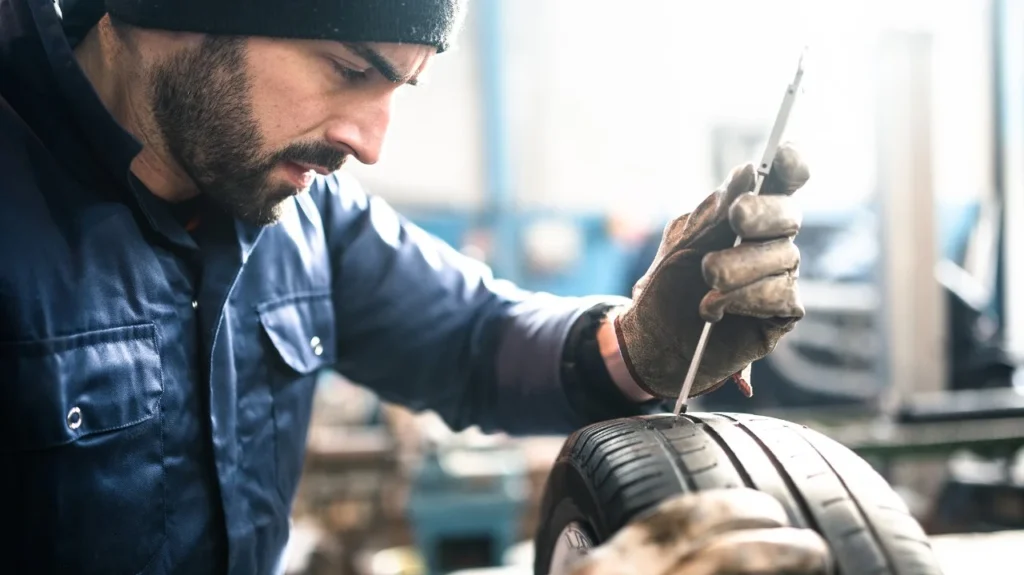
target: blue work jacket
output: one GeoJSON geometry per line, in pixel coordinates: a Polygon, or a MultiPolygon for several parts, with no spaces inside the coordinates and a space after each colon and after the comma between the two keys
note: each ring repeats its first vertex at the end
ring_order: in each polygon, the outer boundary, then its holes
{"type": "Polygon", "coordinates": [[[309,191],[287,201],[281,223],[260,229],[210,211],[197,231],[188,234],[166,205],[132,177],[129,167],[141,145],[111,117],[75,60],[71,46],[99,15],[60,13],[51,0],[0,0],[0,357],[0,572],[89,574],[180,573],[258,574],[279,571],[288,534],[289,512],[300,476],[317,372],[330,366],[391,402],[436,411],[456,430],[472,424],[513,433],[566,432],[598,418],[635,412],[625,401],[595,409],[573,399],[560,375],[566,335],[583,312],[612,298],[566,298],[528,292],[491,277],[489,270],[421,230],[341,173],[318,179],[309,191]]]}

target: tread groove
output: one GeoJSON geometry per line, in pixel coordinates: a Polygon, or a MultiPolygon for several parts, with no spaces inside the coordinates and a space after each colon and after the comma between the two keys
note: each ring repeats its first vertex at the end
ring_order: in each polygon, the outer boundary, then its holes
{"type": "Polygon", "coordinates": [[[691,470],[691,475],[695,475],[707,472],[712,470],[718,467],[718,462],[713,462],[713,463],[704,467],[699,468],[691,470]]]}
{"type": "Polygon", "coordinates": [[[534,574],[546,575],[551,572],[554,547],[566,525],[573,521],[592,535],[595,544],[601,545],[630,521],[677,494],[742,486],[764,491],[781,502],[792,525],[812,529],[823,536],[835,552],[830,571],[838,575],[942,575],[933,549],[919,523],[884,479],[867,462],[842,445],[808,427],[770,418],[737,413],[693,413],[671,419],[669,414],[635,417],[596,423],[575,431],[566,441],[550,473],[542,502],[540,523],[535,540],[534,574]]]}
{"type": "Polygon", "coordinates": [[[584,465],[589,468],[594,457],[598,452],[597,446],[601,444],[597,438],[604,435],[611,435],[612,427],[595,433],[582,435],[579,440],[578,446],[581,451],[588,447],[591,449],[585,461],[584,465]]]}
{"type": "Polygon", "coordinates": [[[839,497],[823,501],[822,506],[826,508],[837,503],[843,502],[849,500],[849,498],[843,497],[839,497]]]}
{"type": "Polygon", "coordinates": [[[624,491],[641,483],[660,476],[661,474],[657,472],[653,472],[630,480],[622,483],[609,499],[613,499],[624,491]]]}
{"type": "Polygon", "coordinates": [[[717,443],[737,471],[745,487],[753,488],[754,484],[752,479],[743,465],[741,465],[734,451],[727,446],[724,440],[714,428],[706,423],[695,421],[691,416],[684,416],[696,425],[699,425],[712,440],[717,443]]]}
{"type": "Polygon", "coordinates": [[[801,439],[822,458],[825,463],[833,472],[846,491],[850,494],[850,500],[861,516],[867,528],[867,530],[872,536],[879,549],[888,569],[880,572],[896,573],[896,563],[890,549],[886,546],[877,529],[866,512],[863,506],[850,489],[846,481],[843,477],[835,468],[832,461],[819,451],[817,446],[802,435],[799,435],[801,439]]]}
{"type": "Polygon", "coordinates": [[[748,434],[754,442],[759,445],[774,467],[786,486],[800,510],[802,516],[806,524],[819,533],[821,532],[821,527],[817,520],[811,512],[809,503],[801,492],[797,489],[792,477],[772,450],[754,433],[741,422],[735,418],[727,415],[723,415],[735,422],[736,427],[748,434]]]}
{"type": "Polygon", "coordinates": [[[607,451],[603,452],[602,456],[607,460],[610,457],[626,449],[633,447],[642,443],[642,441],[638,440],[632,440],[629,442],[624,442],[607,451]]]}
{"type": "MultiPolygon", "coordinates": [[[[609,479],[615,476],[615,471],[630,464],[634,464],[640,461],[650,458],[652,454],[644,454],[643,456],[630,460],[624,460],[610,465],[599,482],[594,485],[599,491],[609,479]]],[[[608,463],[606,458],[599,463],[608,463]]]]}
{"type": "Polygon", "coordinates": [[[866,530],[862,527],[859,526],[842,533],[840,537],[844,539],[852,537],[861,534],[866,530]]]}
{"type": "Polygon", "coordinates": [[[697,490],[696,485],[691,474],[687,470],[680,456],[672,447],[662,431],[656,428],[651,430],[654,438],[665,454],[680,485],[685,486],[686,490],[693,492],[697,490]]]}

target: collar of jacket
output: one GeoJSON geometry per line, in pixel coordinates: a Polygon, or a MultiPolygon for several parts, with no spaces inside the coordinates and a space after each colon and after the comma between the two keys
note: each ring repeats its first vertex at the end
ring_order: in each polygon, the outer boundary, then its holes
{"type": "Polygon", "coordinates": [[[142,147],[141,143],[117,123],[100,99],[78,63],[63,28],[62,18],[53,0],[0,0],[0,66],[9,80],[0,84],[5,97],[47,145],[54,140],[72,136],[78,145],[88,148],[93,160],[126,189],[130,189],[129,166],[142,147]]]}
{"type": "MultiPolygon", "coordinates": [[[[131,174],[130,167],[143,145],[119,124],[100,99],[74,56],[72,44],[98,21],[104,12],[97,11],[95,2],[64,2],[63,15],[53,0],[0,0],[0,94],[58,160],[78,177],[138,206],[144,218],[155,230],[173,243],[185,247],[196,248],[193,239],[149,191],[131,174]]],[[[235,222],[243,250],[247,252],[260,234],[260,228],[235,222]]]]}

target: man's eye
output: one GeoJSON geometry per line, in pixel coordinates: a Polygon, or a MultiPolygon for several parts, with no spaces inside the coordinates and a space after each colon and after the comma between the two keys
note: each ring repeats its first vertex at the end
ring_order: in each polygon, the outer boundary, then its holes
{"type": "Polygon", "coordinates": [[[342,65],[336,62],[332,62],[334,69],[344,80],[352,82],[365,80],[368,77],[366,72],[353,69],[342,65]]]}

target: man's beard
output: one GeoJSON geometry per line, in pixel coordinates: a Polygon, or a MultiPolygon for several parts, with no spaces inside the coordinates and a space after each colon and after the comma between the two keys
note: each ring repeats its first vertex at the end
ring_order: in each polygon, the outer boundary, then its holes
{"type": "Polygon", "coordinates": [[[155,121],[168,152],[204,194],[231,215],[247,223],[264,226],[277,222],[281,216],[283,202],[301,190],[286,184],[272,184],[269,177],[274,168],[287,161],[324,167],[332,171],[339,169],[346,157],[343,153],[321,142],[293,144],[279,151],[269,152],[264,149],[264,139],[252,110],[250,87],[246,73],[245,48],[244,39],[210,36],[198,47],[178,54],[154,68],[150,81],[150,101],[155,121]]]}

